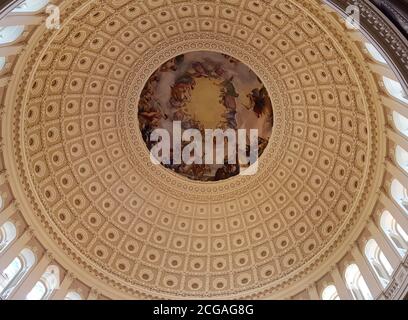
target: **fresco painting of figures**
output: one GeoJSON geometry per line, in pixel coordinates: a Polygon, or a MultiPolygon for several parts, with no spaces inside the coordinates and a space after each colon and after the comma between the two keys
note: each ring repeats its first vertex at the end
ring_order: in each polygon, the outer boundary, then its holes
{"type": "MultiPolygon", "coordinates": [[[[163,64],[148,80],[141,94],[138,107],[139,124],[142,136],[148,149],[151,150],[155,142],[150,141],[151,133],[156,129],[166,129],[172,137],[173,121],[180,121],[183,129],[199,129],[203,134],[205,129],[248,129],[257,129],[259,136],[259,157],[263,153],[268,144],[272,131],[274,120],[272,102],[264,85],[254,72],[247,66],[239,61],[225,54],[203,51],[197,51],[178,56],[163,64]]],[[[190,179],[200,181],[218,181],[230,178],[239,174],[242,169],[239,165],[230,165],[226,160],[224,164],[202,165],[193,164],[189,165],[165,165],[168,169],[190,179]]]]}

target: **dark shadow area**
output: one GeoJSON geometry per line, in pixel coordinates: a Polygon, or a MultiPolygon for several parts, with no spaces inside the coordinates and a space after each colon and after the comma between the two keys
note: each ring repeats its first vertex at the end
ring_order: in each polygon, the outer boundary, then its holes
{"type": "Polygon", "coordinates": [[[374,4],[380,9],[382,13],[388,17],[402,33],[408,40],[408,0],[369,0],[374,4]]]}

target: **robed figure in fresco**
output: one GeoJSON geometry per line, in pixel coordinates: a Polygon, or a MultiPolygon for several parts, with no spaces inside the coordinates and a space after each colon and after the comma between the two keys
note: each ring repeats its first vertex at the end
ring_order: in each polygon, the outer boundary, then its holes
{"type": "Polygon", "coordinates": [[[249,109],[252,109],[257,116],[259,118],[265,114],[272,114],[272,103],[265,87],[263,85],[261,89],[256,88],[252,90],[251,94],[247,95],[250,100],[250,104],[249,109]]]}
{"type": "Polygon", "coordinates": [[[220,84],[223,88],[221,92],[222,92],[223,105],[226,107],[227,111],[225,114],[226,121],[228,127],[233,129],[237,129],[237,123],[236,119],[237,107],[236,98],[240,97],[239,96],[233,83],[233,77],[230,78],[225,80],[220,84]]]}

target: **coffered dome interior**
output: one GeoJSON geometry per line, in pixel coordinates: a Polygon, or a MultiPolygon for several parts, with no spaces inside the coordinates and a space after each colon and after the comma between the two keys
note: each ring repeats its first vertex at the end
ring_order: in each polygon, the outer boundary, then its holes
{"type": "MultiPolygon", "coordinates": [[[[289,0],[265,1],[247,0],[197,1],[175,0],[110,0],[88,1],[67,0],[60,3],[62,26],[57,30],[40,25],[32,34],[16,65],[16,72],[8,90],[3,132],[9,134],[6,144],[10,154],[4,156],[13,192],[25,219],[39,241],[59,264],[88,286],[96,288],[108,298],[192,298],[287,298],[295,296],[328,273],[345,257],[350,257],[350,247],[364,231],[368,221],[379,208],[377,202],[388,172],[384,166],[388,144],[384,129],[389,118],[383,107],[385,92],[362,44],[355,39],[355,30],[348,29],[343,19],[319,1],[289,0]],[[186,179],[188,175],[152,163],[143,133],[140,107],[152,75],[177,57],[204,53],[236,60],[251,71],[268,93],[273,111],[257,173],[251,176],[235,175],[217,181],[212,178],[186,179]]],[[[210,97],[217,85],[198,76],[197,93],[210,97]]],[[[219,110],[210,111],[215,116],[199,118],[213,124],[219,110]]],[[[255,88],[249,87],[240,96],[245,97],[255,88]]]]}

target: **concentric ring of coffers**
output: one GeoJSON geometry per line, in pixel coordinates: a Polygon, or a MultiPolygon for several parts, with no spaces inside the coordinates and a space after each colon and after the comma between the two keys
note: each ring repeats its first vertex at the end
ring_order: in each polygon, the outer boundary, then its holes
{"type": "Polygon", "coordinates": [[[359,61],[350,41],[325,19],[316,2],[280,1],[270,5],[255,1],[238,1],[205,2],[175,1],[169,6],[163,1],[103,1],[81,8],[46,47],[39,44],[38,66],[29,62],[25,69],[35,75],[26,87],[29,94],[21,122],[24,135],[17,140],[24,148],[25,156],[18,167],[29,167],[29,175],[24,174],[33,185],[31,205],[42,204],[44,213],[35,212],[51,230],[55,228],[62,236],[52,233],[48,237],[80,252],[71,258],[87,267],[99,278],[127,294],[137,296],[143,291],[158,297],[178,297],[182,291],[186,297],[245,297],[275,293],[290,285],[292,280],[306,275],[333,253],[355,221],[357,211],[363,208],[362,193],[371,185],[366,172],[376,159],[367,141],[376,142],[376,136],[370,129],[376,118],[374,111],[368,108],[371,91],[366,72],[358,72],[350,61],[359,61]],[[141,91],[152,72],[169,59],[194,49],[222,52],[241,60],[258,73],[270,93],[276,116],[275,126],[258,175],[249,178],[237,177],[207,185],[194,181],[187,181],[147,161],[149,154],[142,140],[135,111],[141,91]],[[336,32],[342,41],[335,42],[327,31],[336,32]]]}

